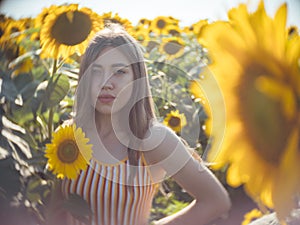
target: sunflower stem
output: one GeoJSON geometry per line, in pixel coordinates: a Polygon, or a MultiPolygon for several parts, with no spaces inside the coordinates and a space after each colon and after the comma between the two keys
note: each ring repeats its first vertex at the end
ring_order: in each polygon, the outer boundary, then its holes
{"type": "Polygon", "coordinates": [[[54,59],[53,64],[52,71],[51,72],[51,76],[52,76],[56,73],[57,69],[57,63],[58,63],[57,59],[54,59]]]}
{"type": "Polygon", "coordinates": [[[49,111],[48,127],[48,135],[50,141],[52,138],[53,122],[54,111],[53,108],[50,108],[49,111]]]}
{"type": "MultiPolygon", "coordinates": [[[[52,138],[53,123],[54,111],[52,106],[49,110],[48,125],[48,135],[50,141],[52,138]]],[[[54,59],[53,64],[52,70],[51,73],[51,78],[53,77],[57,70],[57,63],[58,63],[57,59],[54,59]]]]}

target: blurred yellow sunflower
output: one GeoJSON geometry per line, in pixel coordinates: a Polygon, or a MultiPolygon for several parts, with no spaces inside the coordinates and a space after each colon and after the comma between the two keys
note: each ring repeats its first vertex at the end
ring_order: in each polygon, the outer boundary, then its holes
{"type": "Polygon", "coordinates": [[[76,52],[78,55],[82,55],[89,41],[94,35],[98,31],[103,28],[103,21],[99,15],[88,8],[79,8],[77,4],[69,4],[71,5],[66,5],[54,7],[51,7],[51,12],[48,13],[44,20],[44,23],[41,28],[40,34],[40,38],[42,49],[42,57],[51,57],[55,59],[59,59],[61,57],[65,59],[76,52]]]}
{"type": "Polygon", "coordinates": [[[146,57],[149,57],[149,53],[154,49],[155,49],[159,48],[160,44],[157,40],[157,39],[150,38],[150,40],[147,40],[147,41],[143,43],[146,48],[146,57]]]}
{"type": "Polygon", "coordinates": [[[171,24],[173,25],[168,25],[166,28],[166,33],[172,36],[178,37],[181,36],[182,30],[179,25],[175,24],[177,25],[175,25],[171,24]]]}
{"type": "Polygon", "coordinates": [[[173,24],[177,22],[172,19],[172,18],[164,16],[158,16],[152,20],[150,26],[150,30],[157,34],[166,34],[167,32],[166,28],[168,27],[166,26],[173,24]]]}
{"type": "Polygon", "coordinates": [[[25,21],[23,20],[19,20],[9,19],[5,21],[5,32],[1,35],[3,36],[2,40],[5,41],[13,41],[13,39],[16,43],[20,43],[26,35],[25,36],[24,31],[26,30],[25,21]]]}
{"type": "Polygon", "coordinates": [[[49,6],[51,7],[43,8],[42,11],[35,17],[34,22],[36,28],[41,28],[45,22],[46,17],[50,14],[54,12],[56,11],[54,10],[58,10],[56,9],[60,7],[59,6],[53,5],[49,6]]]}
{"type": "Polygon", "coordinates": [[[137,26],[142,26],[147,29],[148,28],[149,28],[151,24],[151,20],[145,18],[141,18],[141,20],[140,18],[137,24],[137,26]]]}
{"type": "Polygon", "coordinates": [[[139,41],[142,45],[146,46],[147,45],[149,40],[150,40],[149,34],[149,30],[143,26],[141,25],[139,25],[134,28],[134,30],[133,35],[137,41],[139,41]]]}
{"type": "Polygon", "coordinates": [[[176,37],[169,37],[165,38],[162,38],[162,42],[159,48],[159,51],[167,56],[167,59],[172,60],[172,59],[180,57],[184,52],[185,43],[182,38],[176,37]]]}
{"type": "Polygon", "coordinates": [[[263,213],[258,209],[254,209],[244,215],[244,220],[243,220],[241,225],[247,225],[254,220],[259,218],[263,216],[263,213]]]}
{"type": "Polygon", "coordinates": [[[50,14],[55,11],[58,7],[59,6],[53,5],[49,6],[51,7],[43,8],[42,10],[34,19],[34,27],[36,28],[36,32],[33,33],[31,37],[31,40],[39,40],[40,38],[40,30],[43,25],[45,22],[45,18],[50,14]]]}
{"type": "Polygon", "coordinates": [[[179,113],[179,110],[171,110],[166,116],[163,122],[163,124],[164,124],[176,132],[180,132],[183,127],[186,126],[186,118],[184,114],[183,113],[179,113]]]}
{"type": "Polygon", "coordinates": [[[6,41],[0,44],[1,48],[2,49],[4,54],[3,55],[9,63],[8,64],[8,68],[12,70],[13,70],[11,74],[12,77],[16,76],[22,73],[28,73],[33,67],[33,62],[31,56],[26,53],[26,49],[21,45],[15,42],[17,41],[13,39],[9,40],[11,41],[6,41]]]}
{"type": "Polygon", "coordinates": [[[133,28],[132,24],[128,19],[120,17],[117,13],[113,15],[112,12],[108,12],[101,15],[101,17],[104,22],[104,24],[113,23],[117,23],[123,26],[127,32],[133,35],[133,28]]]}
{"type": "Polygon", "coordinates": [[[294,205],[295,194],[300,192],[300,133],[300,72],[299,68],[300,48],[300,35],[289,35],[286,27],[287,7],[284,3],[276,12],[274,19],[268,16],[262,0],[255,12],[249,13],[245,4],[241,4],[228,12],[229,22],[220,21],[207,25],[201,29],[201,43],[208,48],[213,62],[209,67],[219,84],[224,95],[227,112],[227,130],[225,134],[223,147],[210,152],[209,160],[214,162],[217,170],[228,163],[227,182],[234,187],[244,184],[245,189],[251,198],[273,209],[277,212],[278,217],[282,220],[289,214],[294,205]]]}
{"type": "Polygon", "coordinates": [[[204,26],[208,24],[208,20],[207,19],[203,19],[201,20],[197,21],[199,22],[194,23],[190,26],[186,26],[183,28],[183,32],[188,33],[186,34],[191,34],[196,35],[197,40],[201,32],[201,30],[204,26]]]}
{"type": "Polygon", "coordinates": [[[52,141],[50,144],[46,144],[45,156],[48,160],[49,169],[55,174],[56,174],[58,178],[62,178],[66,177],[70,179],[74,178],[79,174],[80,170],[85,170],[92,156],[92,145],[88,144],[89,140],[85,135],[81,128],[78,128],[74,125],[68,125],[66,126],[61,126],[53,135],[52,141]]]}
{"type": "Polygon", "coordinates": [[[11,69],[13,69],[12,76],[17,76],[22,73],[29,73],[30,71],[33,67],[33,62],[30,56],[26,56],[26,52],[24,48],[13,43],[10,43],[11,49],[14,52],[19,54],[17,55],[15,55],[15,59],[14,60],[10,62],[9,67],[11,69]],[[15,48],[17,49],[14,49],[15,48]]]}
{"type": "Polygon", "coordinates": [[[8,39],[9,41],[9,35],[7,35],[7,22],[8,24],[7,20],[3,20],[5,21],[0,21],[0,45],[2,48],[2,44],[6,42],[8,39]]]}
{"type": "Polygon", "coordinates": [[[213,145],[208,145],[211,147],[207,150],[215,152],[219,149],[222,144],[225,132],[226,126],[226,109],[224,99],[224,97],[217,80],[216,80],[214,75],[206,68],[202,68],[201,76],[195,80],[191,80],[188,87],[191,94],[195,102],[199,102],[203,108],[207,118],[204,125],[205,125],[204,130],[206,134],[209,138],[209,142],[213,142],[213,145]]]}

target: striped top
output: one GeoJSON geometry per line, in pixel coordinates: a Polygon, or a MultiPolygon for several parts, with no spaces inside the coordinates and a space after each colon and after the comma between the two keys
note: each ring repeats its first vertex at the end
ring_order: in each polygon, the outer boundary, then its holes
{"type": "MultiPolygon", "coordinates": [[[[86,170],[81,172],[75,180],[65,179],[62,185],[62,192],[66,197],[70,193],[76,193],[85,199],[93,212],[93,214],[89,219],[89,224],[96,225],[145,225],[149,223],[148,219],[152,205],[152,201],[157,189],[157,185],[152,180],[149,169],[142,153],[142,155],[138,161],[138,166],[136,175],[132,180],[132,185],[128,186],[128,179],[130,167],[128,158],[125,159],[118,164],[110,165],[101,164],[94,159],[92,159],[90,164],[86,170]]],[[[70,216],[68,225],[82,225],[83,223],[70,216]]]]}

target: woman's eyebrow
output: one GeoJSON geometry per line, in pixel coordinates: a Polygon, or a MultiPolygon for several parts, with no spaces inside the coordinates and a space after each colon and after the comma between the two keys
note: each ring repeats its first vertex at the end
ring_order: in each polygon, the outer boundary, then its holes
{"type": "MultiPolygon", "coordinates": [[[[116,63],[112,64],[113,69],[114,68],[118,68],[116,67],[120,68],[118,67],[127,68],[130,66],[130,65],[123,63],[116,63]]],[[[103,66],[101,64],[93,63],[93,67],[96,68],[103,68],[103,66]]]]}
{"type": "Polygon", "coordinates": [[[128,64],[120,63],[116,63],[111,66],[113,67],[129,67],[129,65],[128,64]]]}
{"type": "Polygon", "coordinates": [[[102,65],[101,64],[93,63],[92,65],[95,69],[95,67],[98,68],[102,68],[102,65]]]}

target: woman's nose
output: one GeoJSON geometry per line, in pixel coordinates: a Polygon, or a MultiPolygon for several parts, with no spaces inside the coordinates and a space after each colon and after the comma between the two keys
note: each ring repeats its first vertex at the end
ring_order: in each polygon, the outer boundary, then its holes
{"type": "Polygon", "coordinates": [[[107,82],[105,82],[104,86],[101,88],[104,90],[112,90],[114,86],[113,85],[110,79],[108,79],[107,82]]]}

